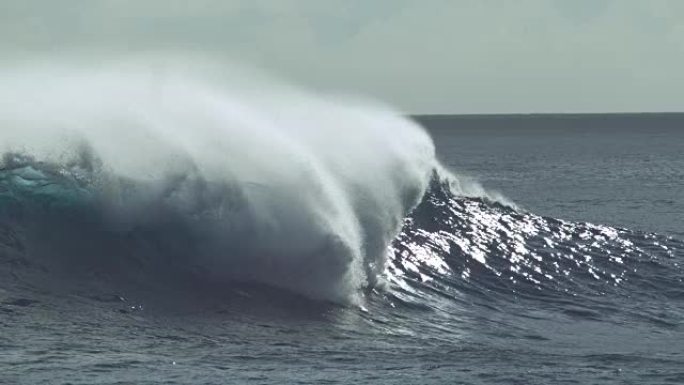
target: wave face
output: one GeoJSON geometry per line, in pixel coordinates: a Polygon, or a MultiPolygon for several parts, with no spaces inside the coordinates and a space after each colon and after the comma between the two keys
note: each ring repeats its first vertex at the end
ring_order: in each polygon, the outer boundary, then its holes
{"type": "Polygon", "coordinates": [[[367,255],[357,250],[361,263],[378,263],[361,271],[353,271],[354,257],[348,244],[325,244],[341,241],[331,229],[296,228],[298,232],[307,231],[306,238],[282,239],[280,233],[268,234],[251,211],[255,202],[247,200],[239,185],[213,185],[208,180],[188,178],[144,182],[127,179],[116,179],[100,170],[95,173],[88,157],[68,166],[40,162],[25,156],[9,153],[4,155],[0,176],[0,254],[6,267],[11,265],[13,280],[20,276],[44,283],[46,276],[32,277],[26,270],[83,272],[77,279],[95,280],[105,276],[119,287],[124,276],[127,284],[154,286],[150,281],[159,280],[160,284],[209,280],[214,283],[255,282],[285,288],[312,298],[348,302],[368,288],[384,286],[382,297],[394,303],[428,308],[443,298],[458,302],[465,292],[483,300],[533,299],[563,307],[570,303],[591,307],[602,301],[610,303],[619,297],[631,299],[629,303],[638,308],[644,302],[635,299],[684,300],[684,287],[681,257],[684,252],[684,242],[671,237],[585,223],[577,223],[538,216],[487,198],[467,196],[454,185],[455,177],[435,168],[421,202],[406,216],[396,237],[389,232],[379,239],[386,251],[367,255]],[[375,274],[372,281],[359,282],[352,274],[375,274]],[[282,253],[271,243],[261,248],[259,242],[283,242],[282,253]],[[301,250],[314,250],[304,255],[289,254],[301,250]],[[230,214],[249,223],[235,223],[230,214]],[[271,254],[256,255],[256,249],[271,254]]]}
{"type": "Polygon", "coordinates": [[[431,139],[419,126],[384,107],[331,96],[310,95],[290,87],[268,85],[236,79],[217,69],[196,71],[181,63],[158,65],[129,61],[103,68],[70,65],[38,68],[7,68],[0,74],[2,123],[0,139],[4,156],[0,169],[2,204],[5,222],[22,220],[21,225],[31,227],[35,252],[90,255],[79,259],[78,265],[89,264],[93,255],[108,256],[110,264],[121,258],[113,250],[155,263],[154,270],[167,269],[163,264],[204,271],[205,278],[214,281],[253,281],[288,289],[313,298],[353,303],[361,288],[377,285],[386,265],[387,246],[398,233],[404,217],[418,203],[427,186],[435,157],[431,139]],[[73,249],[79,243],[91,245],[82,251],[73,249]]]}

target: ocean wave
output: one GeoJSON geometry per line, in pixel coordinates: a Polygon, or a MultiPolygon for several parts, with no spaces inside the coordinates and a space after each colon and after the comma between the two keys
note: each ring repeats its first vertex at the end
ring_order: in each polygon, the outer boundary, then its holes
{"type": "Polygon", "coordinates": [[[427,306],[437,297],[458,301],[462,293],[475,293],[482,298],[571,298],[591,301],[606,295],[684,297],[679,255],[684,251],[684,243],[671,237],[538,216],[520,209],[500,195],[448,172],[437,163],[431,138],[421,127],[384,107],[345,99],[312,95],[292,89],[255,93],[242,84],[223,80],[218,85],[184,71],[166,71],[160,84],[157,71],[143,64],[128,65],[96,71],[85,68],[21,69],[3,73],[3,111],[1,138],[4,154],[0,163],[0,260],[5,278],[42,284],[54,279],[59,286],[65,279],[52,277],[54,271],[66,272],[70,280],[127,285],[186,285],[199,282],[220,286],[232,282],[255,282],[321,300],[360,305],[371,288],[391,302],[427,306]]]}
{"type": "Polygon", "coordinates": [[[214,70],[213,75],[190,70],[183,65],[165,63],[163,71],[145,62],[127,60],[104,69],[78,65],[0,70],[3,118],[0,142],[5,153],[2,168],[4,211],[32,215],[31,223],[47,227],[35,230],[44,236],[34,241],[53,254],[66,247],[68,254],[109,254],[116,249],[129,254],[145,254],[143,260],[168,261],[206,271],[206,279],[219,282],[229,280],[255,281],[287,289],[313,298],[355,303],[361,288],[377,285],[386,265],[387,247],[400,229],[403,219],[422,197],[435,163],[434,147],[428,134],[418,125],[385,107],[346,98],[312,94],[269,82],[269,88],[254,91],[261,83],[233,79],[228,70],[214,70]],[[132,238],[144,240],[145,251],[120,246],[132,238]],[[75,243],[90,243],[88,250],[72,250],[75,243]],[[45,210],[60,205],[60,211],[45,210]]]}
{"type": "MultiPolygon", "coordinates": [[[[607,303],[616,297],[684,299],[684,286],[681,256],[684,251],[684,241],[672,237],[583,222],[573,222],[541,216],[482,197],[467,197],[455,194],[448,180],[435,173],[425,197],[405,222],[402,232],[394,242],[388,270],[399,300],[424,302],[426,293],[456,299],[466,293],[475,293],[481,298],[525,299],[542,300],[547,305],[567,305],[567,301],[586,304],[607,297],[607,303]]],[[[633,301],[636,307],[643,302],[633,301]]]]}

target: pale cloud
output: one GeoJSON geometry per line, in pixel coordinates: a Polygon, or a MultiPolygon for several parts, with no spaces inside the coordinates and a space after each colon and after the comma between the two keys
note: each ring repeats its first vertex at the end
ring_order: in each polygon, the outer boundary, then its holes
{"type": "Polygon", "coordinates": [[[676,0],[364,0],[332,1],[304,0],[184,1],[177,0],[59,1],[4,0],[0,6],[0,47],[8,56],[25,52],[50,52],[55,55],[66,50],[93,50],[109,52],[159,50],[189,50],[229,57],[265,68],[311,86],[367,94],[393,103],[410,112],[445,112],[644,111],[683,110],[684,74],[684,2],[676,0]]]}

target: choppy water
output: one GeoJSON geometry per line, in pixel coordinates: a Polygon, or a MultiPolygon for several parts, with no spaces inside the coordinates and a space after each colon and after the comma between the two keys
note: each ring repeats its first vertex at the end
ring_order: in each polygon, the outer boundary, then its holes
{"type": "Polygon", "coordinates": [[[0,180],[0,383],[142,384],[323,383],[605,384],[684,383],[684,246],[681,215],[684,204],[683,156],[684,131],[657,120],[625,117],[608,123],[594,117],[574,118],[572,127],[533,118],[515,118],[510,127],[501,118],[472,120],[456,118],[427,123],[443,163],[455,171],[471,175],[516,202],[517,209],[489,198],[460,196],[457,180],[437,169],[419,205],[405,218],[401,231],[389,248],[384,286],[367,287],[360,301],[349,304],[313,300],[269,285],[210,279],[205,266],[189,266],[182,257],[196,240],[189,230],[169,220],[136,226],[105,227],[89,170],[59,167],[23,157],[4,160],[0,180]],[[632,125],[623,132],[624,121],[632,125]]]}

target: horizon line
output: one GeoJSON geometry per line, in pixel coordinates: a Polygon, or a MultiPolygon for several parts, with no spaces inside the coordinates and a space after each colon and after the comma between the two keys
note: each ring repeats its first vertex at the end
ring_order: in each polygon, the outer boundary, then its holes
{"type": "Polygon", "coordinates": [[[523,112],[501,113],[408,113],[407,116],[414,117],[432,117],[436,118],[443,117],[541,117],[564,116],[619,116],[652,115],[684,115],[684,111],[664,111],[660,112],[646,111],[644,112],[535,112],[527,113],[523,112]]]}

